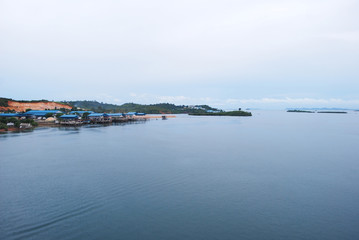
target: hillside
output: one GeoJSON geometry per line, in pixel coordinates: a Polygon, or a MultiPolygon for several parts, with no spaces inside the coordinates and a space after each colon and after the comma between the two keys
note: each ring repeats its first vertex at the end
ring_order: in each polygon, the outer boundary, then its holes
{"type": "Polygon", "coordinates": [[[12,99],[4,98],[0,98],[0,111],[8,111],[23,112],[27,110],[28,109],[36,110],[55,109],[72,109],[72,107],[68,105],[60,103],[43,100],[23,101],[17,101],[12,99]]]}
{"type": "Polygon", "coordinates": [[[35,110],[56,109],[62,110],[67,109],[77,109],[90,110],[96,112],[141,112],[149,114],[169,114],[192,113],[204,113],[208,110],[218,111],[218,109],[211,107],[207,105],[178,105],[167,103],[151,104],[147,105],[132,103],[127,103],[120,105],[111,104],[94,101],[72,101],[54,102],[46,100],[21,101],[5,98],[0,98],[0,111],[8,111],[23,112],[29,109],[35,110]]]}
{"type": "Polygon", "coordinates": [[[206,105],[195,105],[191,106],[183,105],[176,105],[167,103],[151,104],[147,105],[132,103],[127,103],[120,105],[102,103],[95,101],[65,101],[62,103],[70,105],[76,108],[89,110],[97,112],[143,112],[149,114],[169,114],[192,113],[200,113],[205,112],[208,110],[219,110],[206,105]]]}

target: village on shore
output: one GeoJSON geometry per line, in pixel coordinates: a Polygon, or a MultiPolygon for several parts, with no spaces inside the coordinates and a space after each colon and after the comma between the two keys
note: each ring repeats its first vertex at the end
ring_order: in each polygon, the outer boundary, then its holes
{"type": "Polygon", "coordinates": [[[167,119],[167,116],[148,116],[144,113],[133,112],[123,113],[96,113],[92,111],[80,110],[76,110],[65,113],[59,110],[30,110],[23,113],[0,113],[0,129],[4,131],[9,130],[26,129],[30,129],[37,126],[78,126],[86,124],[103,124],[120,123],[138,121],[145,121],[151,118],[158,118],[167,119]]]}
{"type": "Polygon", "coordinates": [[[225,111],[205,105],[177,105],[166,103],[152,104],[146,105],[131,103],[127,103],[120,105],[102,103],[95,101],[72,101],[57,102],[45,100],[15,100],[8,98],[0,98],[0,132],[9,131],[15,131],[25,129],[31,129],[37,126],[79,126],[89,124],[106,124],[145,121],[149,119],[165,119],[175,117],[166,114],[185,114],[199,116],[251,116],[251,112],[241,111],[241,107],[236,111],[225,111]]]}

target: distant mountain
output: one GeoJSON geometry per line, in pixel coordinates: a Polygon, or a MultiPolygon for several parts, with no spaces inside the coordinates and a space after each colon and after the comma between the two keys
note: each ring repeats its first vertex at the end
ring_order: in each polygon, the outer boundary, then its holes
{"type": "Polygon", "coordinates": [[[207,105],[178,105],[167,103],[151,104],[147,105],[132,103],[127,103],[120,105],[111,104],[95,101],[89,101],[83,100],[85,101],[64,101],[61,103],[67,104],[74,107],[74,108],[81,109],[89,110],[97,112],[141,112],[149,114],[169,114],[192,113],[202,113],[208,110],[218,111],[218,109],[211,107],[207,105]]]}

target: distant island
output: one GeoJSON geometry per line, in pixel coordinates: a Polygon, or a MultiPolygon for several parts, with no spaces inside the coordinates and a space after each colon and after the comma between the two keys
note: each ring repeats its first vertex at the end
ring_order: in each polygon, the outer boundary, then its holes
{"type": "Polygon", "coordinates": [[[286,111],[288,112],[303,113],[328,113],[341,114],[345,114],[348,112],[344,111],[335,111],[331,110],[327,111],[329,110],[323,111],[313,111],[298,109],[290,109],[286,111]]]}
{"type": "Polygon", "coordinates": [[[189,115],[200,116],[252,116],[251,112],[241,111],[229,111],[227,112],[221,111],[219,112],[214,112],[196,113],[189,113],[189,115]]]}
{"type": "Polygon", "coordinates": [[[296,110],[313,111],[358,111],[357,109],[347,108],[336,108],[332,107],[334,108],[322,107],[320,108],[318,107],[314,108],[286,108],[286,110],[296,110]]]}
{"type": "Polygon", "coordinates": [[[302,113],[316,113],[314,111],[302,110],[287,110],[287,112],[291,112],[302,113]]]}
{"type": "Polygon", "coordinates": [[[327,113],[342,114],[347,114],[347,112],[343,111],[318,111],[318,113],[327,113]]]}

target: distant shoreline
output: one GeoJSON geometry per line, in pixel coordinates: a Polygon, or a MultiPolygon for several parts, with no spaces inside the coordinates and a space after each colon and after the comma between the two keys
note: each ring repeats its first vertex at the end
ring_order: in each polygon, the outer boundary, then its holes
{"type": "Polygon", "coordinates": [[[218,112],[208,113],[210,112],[204,113],[191,113],[187,115],[198,116],[252,116],[252,114],[251,112],[241,111],[231,111],[229,112],[218,112]]]}

